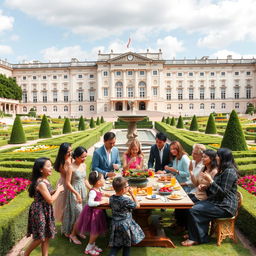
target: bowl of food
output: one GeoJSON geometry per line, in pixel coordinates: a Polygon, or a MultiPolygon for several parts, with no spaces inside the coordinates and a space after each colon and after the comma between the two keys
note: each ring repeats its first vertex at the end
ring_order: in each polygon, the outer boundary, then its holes
{"type": "Polygon", "coordinates": [[[169,186],[163,186],[165,187],[161,187],[158,191],[159,194],[162,195],[170,195],[173,191],[173,189],[169,186]]]}

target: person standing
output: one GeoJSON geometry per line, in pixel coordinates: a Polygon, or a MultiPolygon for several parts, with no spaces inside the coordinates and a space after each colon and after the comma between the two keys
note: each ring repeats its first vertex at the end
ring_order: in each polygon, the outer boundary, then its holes
{"type": "Polygon", "coordinates": [[[148,168],[153,168],[154,166],[155,172],[160,173],[165,173],[164,167],[169,164],[171,165],[172,161],[171,160],[170,145],[166,142],[167,138],[166,135],[160,132],[156,134],[156,144],[155,144],[151,146],[150,154],[148,162],[148,168]]]}
{"type": "Polygon", "coordinates": [[[105,178],[110,177],[114,177],[115,175],[114,170],[118,169],[121,165],[120,159],[119,152],[118,148],[114,147],[115,146],[116,138],[115,134],[112,132],[108,132],[103,136],[104,141],[104,145],[94,151],[93,155],[91,171],[97,171],[103,174],[105,178]]]}

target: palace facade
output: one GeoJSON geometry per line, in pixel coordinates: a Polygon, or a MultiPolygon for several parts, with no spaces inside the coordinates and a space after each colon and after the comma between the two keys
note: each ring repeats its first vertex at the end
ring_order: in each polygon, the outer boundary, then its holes
{"type": "Polygon", "coordinates": [[[246,107],[248,103],[256,104],[256,59],[232,59],[231,55],[224,59],[210,59],[206,56],[200,59],[163,60],[161,50],[157,53],[139,53],[129,52],[121,54],[114,53],[104,54],[99,51],[97,61],[79,61],[73,58],[71,62],[43,63],[36,61],[32,63],[18,64],[9,64],[3,61],[0,62],[0,72],[16,78],[17,83],[21,86],[23,92],[22,99],[18,107],[18,113],[27,114],[31,108],[35,108],[38,114],[44,114],[54,117],[73,117],[103,115],[107,112],[129,111],[129,101],[133,102],[134,109],[138,112],[149,111],[158,111],[177,116],[191,115],[195,114],[199,116],[208,115],[212,112],[221,113],[226,113],[234,109],[240,113],[245,113],[246,107]]]}

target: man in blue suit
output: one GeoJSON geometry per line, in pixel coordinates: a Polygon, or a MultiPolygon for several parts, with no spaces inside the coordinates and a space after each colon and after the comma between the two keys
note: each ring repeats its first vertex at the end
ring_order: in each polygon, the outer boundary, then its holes
{"type": "Polygon", "coordinates": [[[148,162],[148,168],[153,168],[154,165],[155,172],[160,173],[166,173],[166,171],[164,171],[164,166],[167,165],[172,166],[171,155],[170,150],[170,146],[167,142],[166,144],[167,137],[162,133],[160,132],[156,134],[156,144],[155,144],[151,146],[150,154],[148,162]]]}
{"type": "Polygon", "coordinates": [[[118,148],[114,147],[116,141],[116,137],[114,133],[112,132],[107,132],[104,136],[104,145],[101,147],[94,151],[92,162],[92,170],[95,171],[101,172],[104,176],[105,178],[110,177],[114,177],[116,174],[114,172],[115,169],[119,169],[121,165],[120,159],[119,152],[118,148]]]}

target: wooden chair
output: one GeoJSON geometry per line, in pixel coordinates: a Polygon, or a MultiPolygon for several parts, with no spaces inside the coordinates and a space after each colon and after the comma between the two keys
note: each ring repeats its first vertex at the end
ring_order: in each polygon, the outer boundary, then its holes
{"type": "Polygon", "coordinates": [[[211,227],[210,234],[212,237],[215,233],[217,240],[217,245],[220,246],[222,241],[226,238],[228,237],[234,241],[236,244],[237,240],[235,232],[235,222],[237,218],[239,208],[241,207],[243,198],[241,192],[238,191],[237,193],[238,207],[236,214],[236,215],[230,218],[220,218],[214,219],[211,223],[211,227]]]}

